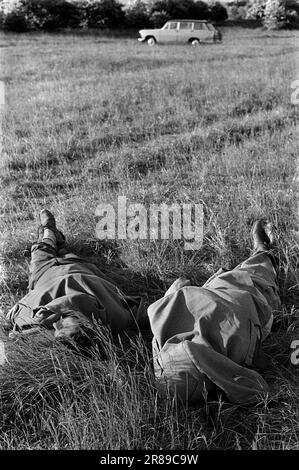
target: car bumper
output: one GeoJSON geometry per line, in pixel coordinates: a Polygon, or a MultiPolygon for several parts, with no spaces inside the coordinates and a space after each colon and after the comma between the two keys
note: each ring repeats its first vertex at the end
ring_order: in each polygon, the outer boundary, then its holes
{"type": "Polygon", "coordinates": [[[141,38],[141,37],[136,39],[140,42],[144,42],[145,40],[145,38],[141,38]]]}

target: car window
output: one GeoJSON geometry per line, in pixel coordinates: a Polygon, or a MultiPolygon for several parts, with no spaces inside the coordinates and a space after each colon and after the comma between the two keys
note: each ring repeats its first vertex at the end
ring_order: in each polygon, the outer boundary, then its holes
{"type": "Polygon", "coordinates": [[[193,23],[189,22],[183,22],[181,23],[180,24],[180,28],[178,29],[183,30],[191,30],[193,26],[193,23]]]}
{"type": "Polygon", "coordinates": [[[171,22],[170,25],[170,29],[173,29],[171,30],[176,29],[177,29],[177,27],[178,23],[176,22],[171,22]]]}
{"type": "Polygon", "coordinates": [[[170,23],[166,23],[162,28],[164,30],[171,28],[170,27],[170,23]]]}
{"type": "Polygon", "coordinates": [[[214,27],[212,24],[207,23],[206,26],[208,27],[206,28],[212,31],[214,31],[215,28],[214,27]]]}
{"type": "Polygon", "coordinates": [[[202,30],[204,25],[204,23],[194,23],[194,30],[202,30]]]}

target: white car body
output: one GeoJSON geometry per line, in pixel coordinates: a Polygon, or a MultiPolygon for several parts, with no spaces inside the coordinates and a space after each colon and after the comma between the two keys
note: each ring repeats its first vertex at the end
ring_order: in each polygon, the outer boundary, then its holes
{"type": "Polygon", "coordinates": [[[221,41],[221,34],[209,21],[191,20],[168,20],[162,28],[158,29],[146,29],[138,31],[141,37],[137,40],[141,42],[147,41],[149,45],[153,45],[156,43],[172,43],[176,44],[183,43],[190,43],[197,46],[201,42],[212,42],[221,41]]]}

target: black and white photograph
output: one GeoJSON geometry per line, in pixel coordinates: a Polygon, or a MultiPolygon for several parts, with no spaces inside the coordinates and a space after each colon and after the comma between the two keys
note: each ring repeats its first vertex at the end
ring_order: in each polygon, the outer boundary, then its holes
{"type": "Polygon", "coordinates": [[[219,450],[224,458],[234,451],[299,451],[299,0],[0,0],[0,451],[23,451],[32,456],[38,451],[85,451],[93,451],[94,464],[135,468],[139,465],[203,465],[202,457],[219,450]]]}

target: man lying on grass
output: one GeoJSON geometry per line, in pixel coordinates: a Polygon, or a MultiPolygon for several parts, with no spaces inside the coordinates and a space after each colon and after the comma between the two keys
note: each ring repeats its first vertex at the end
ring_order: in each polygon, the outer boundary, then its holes
{"type": "MultiPolygon", "coordinates": [[[[271,225],[262,220],[255,223],[252,231],[254,251],[251,257],[231,271],[219,271],[201,287],[191,286],[189,281],[182,279],[176,280],[161,299],[152,304],[147,311],[153,335],[153,354],[155,374],[160,393],[174,393],[181,401],[191,404],[200,403],[205,396],[212,396],[221,390],[231,402],[242,404],[256,403],[268,390],[267,384],[259,373],[253,370],[265,365],[260,346],[270,331],[273,318],[273,311],[280,306],[276,276],[275,260],[270,250],[274,238],[271,225]]],[[[113,336],[143,320],[141,299],[124,295],[115,285],[108,281],[96,266],[72,254],[66,254],[64,235],[57,230],[54,216],[47,209],[40,213],[39,241],[32,245],[29,289],[29,293],[8,312],[7,317],[16,335],[23,335],[37,327],[45,327],[53,331],[56,338],[73,340],[84,347],[94,344],[89,339],[95,321],[110,327],[113,336]]]]}
{"type": "Polygon", "coordinates": [[[42,210],[40,214],[40,225],[38,231],[38,241],[32,245],[29,284],[29,293],[24,297],[8,312],[7,317],[13,328],[10,337],[29,334],[39,330],[35,327],[45,327],[53,331],[55,338],[64,339],[72,339],[81,346],[88,347],[93,343],[92,326],[93,322],[98,322],[110,328],[112,335],[116,335],[126,329],[138,324],[143,311],[143,303],[140,297],[128,297],[115,285],[93,264],[73,254],[67,252],[65,245],[65,237],[56,227],[55,218],[49,210],[42,210]]]}
{"type": "Polygon", "coordinates": [[[212,396],[221,389],[231,402],[239,404],[254,404],[267,394],[268,390],[267,384],[260,374],[253,369],[266,369],[268,365],[266,359],[261,350],[261,343],[269,334],[273,320],[273,311],[280,308],[280,302],[276,280],[276,263],[271,249],[274,239],[272,226],[264,220],[258,220],[252,228],[253,248],[252,256],[232,270],[225,272],[222,268],[201,287],[191,286],[188,280],[178,279],[172,284],[164,296],[149,307],[148,313],[153,335],[153,352],[155,373],[161,393],[172,391],[184,402],[191,404],[196,403],[205,396],[212,396]]]}

